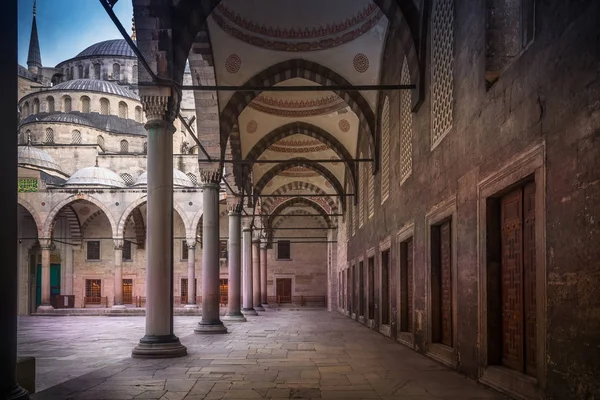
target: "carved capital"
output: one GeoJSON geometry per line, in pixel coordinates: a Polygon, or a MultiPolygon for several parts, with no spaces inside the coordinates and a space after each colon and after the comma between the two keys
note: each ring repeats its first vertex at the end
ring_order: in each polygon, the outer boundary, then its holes
{"type": "Polygon", "coordinates": [[[191,238],[186,238],[186,245],[189,247],[187,248],[191,250],[195,249],[196,244],[197,242],[195,237],[191,238]]]}
{"type": "Polygon", "coordinates": [[[243,207],[243,201],[241,198],[234,196],[229,197],[228,195],[227,200],[227,210],[229,215],[241,215],[241,214],[243,207]]]}
{"type": "Polygon", "coordinates": [[[162,95],[143,95],[141,98],[141,102],[146,115],[147,125],[154,125],[162,122],[167,123],[171,126],[177,114],[178,100],[174,96],[162,95]]]}
{"type": "Polygon", "coordinates": [[[51,238],[39,238],[39,243],[42,250],[51,250],[52,248],[52,242],[51,238]]]}
{"type": "Polygon", "coordinates": [[[121,238],[113,238],[114,244],[114,249],[117,250],[122,250],[124,245],[124,240],[121,238]]]}
{"type": "Polygon", "coordinates": [[[220,171],[210,170],[211,171],[205,170],[200,170],[200,187],[204,189],[205,188],[216,188],[216,189],[220,188],[220,184],[222,175],[220,171]]]}

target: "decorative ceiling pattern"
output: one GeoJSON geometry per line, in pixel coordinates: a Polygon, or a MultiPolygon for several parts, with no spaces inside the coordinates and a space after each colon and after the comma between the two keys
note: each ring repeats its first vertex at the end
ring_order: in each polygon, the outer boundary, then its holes
{"type": "Polygon", "coordinates": [[[272,97],[265,94],[261,94],[251,102],[248,106],[260,112],[276,116],[301,118],[314,116],[325,115],[339,111],[347,108],[348,106],[345,101],[338,96],[334,94],[323,97],[299,99],[289,99],[272,97]]]}

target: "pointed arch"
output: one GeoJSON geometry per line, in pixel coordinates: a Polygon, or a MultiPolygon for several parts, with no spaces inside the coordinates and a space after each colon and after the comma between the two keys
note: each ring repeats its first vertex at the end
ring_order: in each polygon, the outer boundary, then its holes
{"type": "MultiPolygon", "coordinates": [[[[315,194],[321,194],[326,195],[326,192],[317,186],[308,182],[300,181],[294,181],[286,184],[280,187],[272,193],[278,195],[283,195],[289,192],[289,191],[298,190],[310,191],[315,194]]],[[[336,202],[330,197],[324,196],[325,201],[327,202],[332,212],[337,212],[338,208],[336,202]]],[[[262,202],[263,209],[270,210],[274,203],[276,203],[275,198],[269,198],[262,202]]],[[[290,197],[297,196],[294,194],[290,194],[290,197]]]]}
{"type": "MultiPolygon", "coordinates": [[[[116,233],[115,237],[123,237],[126,225],[129,218],[136,209],[143,204],[147,202],[147,195],[144,195],[128,205],[121,215],[118,221],[117,227],[115,231],[116,233]]],[[[183,209],[178,203],[174,202],[173,207],[182,220],[184,225],[184,229],[187,234],[191,225],[183,209]]]]}
{"type": "Polygon", "coordinates": [[[48,214],[44,223],[41,236],[45,238],[50,238],[51,236],[55,218],[62,208],[78,200],[85,200],[95,205],[102,210],[107,217],[110,223],[113,236],[116,236],[117,228],[116,220],[110,211],[101,201],[90,195],[82,193],[78,193],[78,194],[70,196],[58,203],[48,214]]]}
{"type": "Polygon", "coordinates": [[[275,218],[279,217],[282,212],[287,208],[299,205],[303,205],[308,206],[314,209],[326,222],[328,227],[334,226],[331,219],[326,210],[318,203],[310,199],[303,197],[295,197],[284,201],[275,208],[270,215],[267,221],[267,226],[271,227],[273,222],[275,218]]]}
{"type": "Polygon", "coordinates": [[[37,232],[39,237],[42,233],[43,225],[40,217],[32,205],[28,201],[24,199],[19,196],[18,199],[18,204],[20,205],[28,211],[33,218],[36,225],[37,232]]]}

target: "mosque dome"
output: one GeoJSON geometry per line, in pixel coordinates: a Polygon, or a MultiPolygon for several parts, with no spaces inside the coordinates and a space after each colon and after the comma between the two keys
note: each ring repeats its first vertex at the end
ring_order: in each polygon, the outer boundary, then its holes
{"type": "Polygon", "coordinates": [[[114,40],[109,40],[100,42],[92,45],[87,48],[78,54],[75,58],[87,57],[110,56],[137,57],[127,42],[123,39],[118,39],[114,40]]]}
{"type": "Polygon", "coordinates": [[[140,99],[138,95],[122,86],[108,81],[87,79],[78,79],[64,82],[54,86],[49,90],[56,91],[87,91],[100,92],[130,98],[139,101],[140,99]]]}
{"type": "Polygon", "coordinates": [[[28,145],[26,146],[18,146],[18,162],[19,166],[28,167],[33,167],[41,169],[47,169],[56,171],[62,173],[59,166],[50,154],[39,148],[28,145]]]}
{"type": "MultiPolygon", "coordinates": [[[[177,187],[177,186],[182,187],[194,187],[196,186],[185,173],[177,169],[173,169],[173,185],[177,187]]],[[[139,176],[135,183],[136,186],[140,185],[147,186],[147,172],[145,172],[139,176]]]]}
{"type": "Polygon", "coordinates": [[[104,186],[121,188],[125,188],[127,185],[121,177],[114,172],[108,169],[95,166],[93,167],[89,167],[83,168],[75,172],[67,181],[64,185],[71,186],[80,186],[84,185],[99,186],[104,186]]]}
{"type": "Polygon", "coordinates": [[[59,113],[55,114],[49,115],[42,119],[42,121],[47,122],[69,123],[74,124],[89,126],[94,126],[91,122],[85,118],[81,116],[67,113],[59,113]]]}

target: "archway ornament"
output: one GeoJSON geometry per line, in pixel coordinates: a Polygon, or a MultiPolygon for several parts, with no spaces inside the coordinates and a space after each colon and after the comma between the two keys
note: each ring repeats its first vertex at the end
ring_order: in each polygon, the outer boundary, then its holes
{"type": "MultiPolygon", "coordinates": [[[[123,212],[119,220],[117,228],[115,237],[124,237],[124,233],[127,221],[132,214],[136,208],[147,202],[147,195],[144,195],[130,204],[123,212]]],[[[189,220],[180,205],[174,202],[173,205],[174,210],[176,211],[182,220],[184,225],[184,229],[186,233],[186,237],[189,234],[191,225],[189,220]]]]}
{"type": "Polygon", "coordinates": [[[113,237],[117,237],[117,229],[118,225],[110,210],[99,200],[94,197],[84,193],[78,193],[78,194],[70,196],[63,200],[54,207],[47,216],[44,222],[41,238],[50,238],[52,234],[52,229],[54,225],[54,221],[57,215],[61,210],[64,207],[78,200],[85,200],[95,205],[102,210],[108,219],[111,226],[111,230],[113,237]]]}
{"type": "Polygon", "coordinates": [[[18,204],[20,205],[28,211],[34,220],[38,234],[40,236],[43,230],[43,225],[40,217],[34,208],[31,203],[24,199],[19,196],[18,199],[18,204]]]}
{"type": "MultiPolygon", "coordinates": [[[[322,199],[326,202],[330,211],[337,213],[338,209],[336,202],[331,197],[327,196],[326,192],[317,186],[308,182],[300,181],[292,181],[280,187],[272,193],[276,195],[285,195],[285,194],[295,190],[301,190],[304,192],[309,191],[315,194],[322,194],[324,195],[322,199]]],[[[276,198],[267,198],[263,203],[263,207],[269,214],[278,205],[284,201],[285,197],[280,197],[276,198]]],[[[290,197],[298,196],[295,193],[290,193],[290,197]]]]}
{"type": "Polygon", "coordinates": [[[351,161],[353,158],[345,146],[334,136],[325,130],[315,125],[305,122],[296,121],[279,127],[273,130],[258,141],[246,156],[246,160],[253,162],[249,166],[250,170],[254,166],[254,162],[266,151],[274,144],[287,137],[297,134],[301,134],[318,140],[332,149],[345,164],[350,175],[353,188],[356,187],[356,172],[351,161]]]}
{"type": "MultiPolygon", "coordinates": [[[[317,212],[317,217],[322,217],[325,222],[327,227],[331,227],[334,226],[333,221],[321,204],[318,203],[310,199],[303,197],[295,197],[286,200],[277,206],[269,216],[265,225],[265,230],[269,237],[269,241],[271,241],[274,228],[273,229],[275,218],[284,217],[283,211],[288,208],[300,205],[308,206],[317,212]]],[[[294,214],[303,214],[299,211],[295,211],[294,214]]],[[[304,215],[311,215],[307,213],[304,215]]]]}

